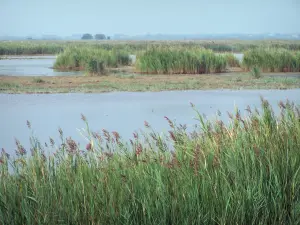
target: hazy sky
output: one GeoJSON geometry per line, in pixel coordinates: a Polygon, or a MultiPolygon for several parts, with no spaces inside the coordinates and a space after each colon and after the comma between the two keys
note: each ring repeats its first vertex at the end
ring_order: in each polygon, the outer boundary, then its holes
{"type": "Polygon", "coordinates": [[[254,33],[269,32],[292,33],[300,33],[300,0],[184,0],[68,0],[0,0],[0,35],[30,35],[53,34],[64,36],[81,33],[89,32],[93,34],[98,33],[103,33],[110,35],[117,33],[122,33],[131,35],[136,34],[155,33],[178,34],[221,33],[254,33]]]}

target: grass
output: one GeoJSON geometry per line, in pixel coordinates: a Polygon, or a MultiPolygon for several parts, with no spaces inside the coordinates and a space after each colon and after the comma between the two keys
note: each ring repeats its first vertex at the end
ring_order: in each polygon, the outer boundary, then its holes
{"type": "Polygon", "coordinates": [[[191,132],[186,129],[185,125],[179,125],[165,117],[170,126],[169,134],[157,134],[145,120],[145,132],[133,133],[133,138],[127,142],[123,141],[118,132],[109,132],[105,130],[101,133],[92,132],[89,128],[86,117],[81,116],[86,125],[86,146],[81,146],[73,139],[64,137],[62,130],[60,130],[61,143],[54,143],[52,138],[45,148],[35,136],[31,138],[31,154],[16,140],[17,158],[9,157],[3,149],[0,164],[0,224],[163,224],[300,224],[300,179],[299,175],[300,167],[300,109],[291,102],[279,102],[280,111],[279,117],[275,116],[268,102],[262,98],[261,110],[247,108],[248,116],[244,119],[238,109],[233,113],[228,113],[231,123],[227,126],[217,118],[215,122],[207,121],[195,110],[199,122],[197,127],[191,132]],[[52,152],[48,157],[46,151],[52,152]],[[8,169],[10,164],[12,171],[8,169]]]}
{"type": "Polygon", "coordinates": [[[300,51],[295,52],[284,49],[272,48],[257,48],[259,49],[254,49],[244,52],[243,65],[246,69],[256,67],[260,69],[265,72],[300,72],[300,51]]]}
{"type": "Polygon", "coordinates": [[[19,85],[19,84],[11,82],[5,82],[7,81],[2,82],[1,80],[0,85],[0,90],[3,91],[9,90],[14,91],[22,86],[19,85]]]}
{"type": "Polygon", "coordinates": [[[45,82],[42,78],[38,77],[34,77],[33,80],[34,83],[44,83],[45,82]]]}
{"type": "Polygon", "coordinates": [[[136,67],[138,71],[142,73],[153,74],[200,74],[214,72],[224,72],[226,68],[226,59],[224,56],[215,54],[210,50],[201,49],[197,48],[193,49],[184,49],[160,47],[158,48],[151,48],[139,55],[137,57],[136,67]]]}
{"type": "Polygon", "coordinates": [[[259,68],[255,67],[253,69],[252,67],[251,73],[252,77],[257,78],[255,79],[261,78],[261,72],[259,68]]]}
{"type": "Polygon", "coordinates": [[[221,89],[285,89],[300,88],[300,79],[296,77],[275,75],[262,74],[261,79],[254,79],[250,74],[244,73],[231,73],[220,75],[174,75],[144,75],[128,73],[119,73],[106,76],[72,76],[50,77],[46,76],[41,79],[45,82],[40,83],[34,82],[32,77],[23,77],[0,76],[0,93],[71,93],[78,92],[89,93],[91,92],[96,93],[118,91],[128,91],[132,92],[141,91],[156,91],[179,90],[198,90],[221,89]]]}
{"type": "Polygon", "coordinates": [[[77,70],[85,70],[89,74],[105,74],[107,68],[116,68],[119,66],[125,66],[130,65],[131,61],[130,62],[129,54],[125,51],[115,49],[109,50],[100,49],[96,49],[89,47],[83,47],[79,48],[71,47],[68,48],[57,56],[54,66],[55,69],[60,70],[70,70],[68,71],[77,70]]]}

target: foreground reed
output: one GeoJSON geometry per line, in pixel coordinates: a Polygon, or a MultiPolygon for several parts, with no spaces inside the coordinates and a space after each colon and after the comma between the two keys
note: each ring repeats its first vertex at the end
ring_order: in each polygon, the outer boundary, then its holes
{"type": "Polygon", "coordinates": [[[169,136],[163,136],[153,131],[150,125],[145,121],[147,132],[135,133],[129,143],[125,143],[117,132],[109,132],[104,129],[102,134],[90,131],[85,116],[81,117],[86,123],[87,145],[83,148],[69,137],[65,139],[60,129],[61,143],[57,145],[52,138],[46,148],[35,138],[31,138],[31,156],[18,141],[16,141],[18,158],[12,160],[3,149],[0,164],[0,224],[300,224],[300,174],[300,109],[288,101],[279,105],[281,112],[277,119],[268,102],[262,99],[262,110],[247,108],[248,116],[243,119],[239,110],[232,114],[228,113],[231,125],[226,126],[222,121],[208,122],[196,111],[200,125],[191,134],[184,125],[178,125],[165,117],[170,126],[169,136]],[[50,149],[56,151],[48,157],[45,151],[50,149]],[[9,171],[10,165],[13,171],[9,171]]]}

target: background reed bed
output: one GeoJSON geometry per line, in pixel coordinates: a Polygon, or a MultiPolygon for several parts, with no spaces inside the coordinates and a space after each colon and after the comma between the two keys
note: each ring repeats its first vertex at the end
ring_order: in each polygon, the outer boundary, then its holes
{"type": "Polygon", "coordinates": [[[281,48],[289,50],[298,51],[300,50],[300,41],[292,41],[280,40],[276,41],[268,40],[251,41],[241,40],[203,40],[169,41],[124,41],[118,40],[96,41],[45,41],[31,40],[29,41],[0,41],[0,55],[29,55],[52,54],[57,54],[69,47],[80,47],[91,46],[94,48],[100,48],[108,50],[116,48],[130,51],[130,54],[135,54],[142,50],[146,50],[150,47],[156,47],[161,45],[168,46],[190,48],[200,47],[212,50],[215,52],[240,52],[261,47],[281,48]]]}
{"type": "Polygon", "coordinates": [[[256,67],[260,68],[263,72],[300,72],[300,51],[290,51],[285,49],[279,48],[259,48],[255,49],[248,50],[244,52],[243,65],[247,70],[251,68],[256,67]]]}
{"type": "Polygon", "coordinates": [[[44,145],[35,137],[31,137],[31,148],[29,152],[16,140],[17,157],[9,156],[3,148],[0,160],[0,224],[7,224],[300,224],[300,179],[299,175],[300,165],[300,108],[289,101],[279,103],[280,113],[277,117],[267,101],[262,99],[260,110],[247,108],[247,116],[242,118],[242,112],[236,109],[234,113],[228,113],[230,124],[225,124],[217,117],[215,121],[208,121],[196,110],[198,125],[191,131],[184,125],[177,124],[167,118],[170,128],[168,135],[159,134],[152,129],[150,124],[145,121],[145,131],[133,134],[133,138],[126,143],[118,133],[105,130],[100,133],[91,132],[86,119],[83,115],[82,119],[86,124],[85,136],[87,141],[87,146],[81,146],[74,139],[64,137],[63,131],[59,130],[61,142],[56,144],[53,139],[44,145]]]}

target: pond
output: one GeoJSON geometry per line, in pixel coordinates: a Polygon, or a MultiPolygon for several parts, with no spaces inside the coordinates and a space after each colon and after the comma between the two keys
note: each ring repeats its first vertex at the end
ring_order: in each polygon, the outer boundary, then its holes
{"type": "Polygon", "coordinates": [[[56,56],[9,56],[2,59],[0,61],[0,75],[9,76],[55,76],[76,75],[80,75],[84,73],[79,71],[73,72],[62,72],[56,71],[52,68],[54,63],[56,59],[56,56]]]}
{"type": "Polygon", "coordinates": [[[57,140],[59,136],[57,127],[61,127],[66,137],[71,136],[82,144],[86,144],[85,140],[80,134],[77,129],[84,128],[85,124],[81,120],[81,112],[87,117],[90,126],[93,131],[100,131],[104,128],[110,131],[118,131],[125,140],[132,137],[132,132],[137,131],[144,126],[144,120],[148,121],[157,132],[167,132],[169,129],[168,124],[164,117],[165,116],[180,123],[186,124],[190,130],[197,122],[195,119],[196,114],[190,106],[189,102],[194,103],[199,111],[207,115],[209,119],[214,119],[218,109],[223,113],[221,118],[228,122],[227,111],[233,112],[235,105],[241,110],[242,115],[246,115],[245,109],[247,105],[260,107],[260,96],[266,98],[278,113],[277,102],[288,99],[300,105],[300,89],[293,90],[243,90],[237,91],[223,90],[201,91],[187,91],[132,93],[128,92],[93,94],[71,94],[21,95],[0,94],[0,122],[1,126],[0,141],[0,148],[4,147],[9,153],[13,153],[15,148],[14,139],[16,136],[27,148],[29,145],[29,137],[31,132],[26,125],[26,120],[29,120],[35,133],[42,143],[49,140],[50,136],[57,140]]]}

